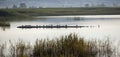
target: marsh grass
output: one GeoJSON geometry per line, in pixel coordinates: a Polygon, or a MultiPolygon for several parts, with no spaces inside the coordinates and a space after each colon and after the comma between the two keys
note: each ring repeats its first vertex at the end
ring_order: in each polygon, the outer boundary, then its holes
{"type": "Polygon", "coordinates": [[[5,55],[6,43],[2,43],[4,44],[0,44],[0,57],[5,57],[5,55]]]}
{"type": "MultiPolygon", "coordinates": [[[[38,39],[36,40],[34,45],[30,45],[30,43],[27,43],[21,40],[20,39],[17,43],[13,43],[10,41],[9,40],[10,44],[9,53],[10,53],[9,57],[116,57],[114,56],[118,57],[115,55],[120,53],[114,51],[117,51],[116,47],[115,49],[114,46],[113,47],[112,42],[108,39],[103,41],[99,40],[94,40],[90,41],[86,40],[83,38],[78,37],[76,34],[70,34],[65,36],[64,36],[57,38],[59,39],[50,40],[46,39],[48,40],[40,40],[38,39]]],[[[0,52],[1,50],[0,54],[1,54],[0,56],[3,57],[4,57],[4,51],[2,50],[5,50],[5,44],[1,44],[0,47],[0,52]]]]}

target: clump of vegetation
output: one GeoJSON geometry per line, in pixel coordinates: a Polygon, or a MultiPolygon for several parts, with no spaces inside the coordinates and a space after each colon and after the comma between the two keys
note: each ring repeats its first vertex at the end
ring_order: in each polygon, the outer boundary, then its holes
{"type": "Polygon", "coordinates": [[[10,26],[10,24],[6,22],[0,22],[0,26],[10,26]]]}
{"type": "Polygon", "coordinates": [[[55,41],[56,40],[48,41],[50,40],[47,41],[37,40],[35,45],[34,46],[33,52],[33,56],[38,57],[91,57],[96,55],[97,54],[96,51],[91,51],[91,53],[96,53],[93,55],[94,54],[90,54],[90,51],[88,46],[91,46],[87,44],[84,40],[85,39],[80,38],[80,39],[76,36],[78,35],[73,34],[75,35],[70,34],[70,35],[63,37],[62,37],[59,39],[55,41]]]}
{"type": "Polygon", "coordinates": [[[30,57],[31,54],[29,53],[31,52],[30,49],[31,48],[30,44],[26,44],[26,43],[20,40],[18,40],[20,41],[15,44],[10,41],[10,55],[8,56],[13,57],[30,57]]]}
{"type": "MultiPolygon", "coordinates": [[[[82,39],[84,38],[80,38],[75,34],[71,34],[69,35],[63,36],[55,40],[39,40],[37,39],[34,45],[30,45],[30,43],[26,43],[22,41],[16,42],[18,43],[12,43],[10,40],[10,53],[9,57],[105,57],[103,56],[108,57],[113,57],[117,55],[113,55],[118,53],[114,52],[114,48],[112,46],[111,42],[109,40],[101,41],[89,41],[82,39]]],[[[5,47],[4,46],[6,45],[1,45],[0,48],[0,52],[1,50],[0,54],[2,54],[1,56],[4,56],[4,53],[3,52],[5,51],[3,51],[5,47]]]]}

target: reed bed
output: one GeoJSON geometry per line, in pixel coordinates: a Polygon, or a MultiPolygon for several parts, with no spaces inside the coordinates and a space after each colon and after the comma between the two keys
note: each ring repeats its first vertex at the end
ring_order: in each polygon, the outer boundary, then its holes
{"type": "Polygon", "coordinates": [[[9,54],[7,55],[5,55],[6,44],[1,44],[0,47],[0,57],[119,57],[120,52],[119,54],[118,49],[118,48],[113,47],[112,42],[108,39],[103,41],[99,40],[94,40],[90,41],[86,40],[83,38],[79,37],[75,34],[68,34],[70,35],[63,36],[53,40],[42,40],[44,39],[40,40],[38,39],[36,40],[34,45],[30,45],[30,43],[26,43],[26,42],[20,40],[16,43],[14,43],[11,41],[9,41],[10,45],[9,46],[9,54]]]}

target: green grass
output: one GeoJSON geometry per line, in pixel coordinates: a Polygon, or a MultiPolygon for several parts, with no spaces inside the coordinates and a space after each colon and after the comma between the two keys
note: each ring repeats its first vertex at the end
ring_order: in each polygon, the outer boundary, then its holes
{"type": "MultiPolygon", "coordinates": [[[[86,40],[83,38],[79,37],[75,34],[68,34],[70,35],[66,35],[58,38],[59,39],[49,40],[44,39],[46,40],[41,39],[43,40],[41,40],[37,39],[35,43],[36,44],[30,45],[31,44],[20,40],[16,43],[14,43],[10,41],[9,53],[10,51],[9,57],[96,57],[98,55],[99,57],[103,57],[104,56],[109,57],[115,54],[119,54],[114,51],[118,49],[114,49],[114,47],[109,40],[109,39],[102,41],[98,40],[94,40],[90,41],[86,40]]],[[[6,45],[5,44],[1,44],[0,47],[0,51],[3,51],[1,52],[0,52],[1,56],[0,54],[1,57],[4,56],[4,52],[6,52],[3,50],[7,50],[5,48],[6,45]]]]}
{"type": "Polygon", "coordinates": [[[27,19],[29,19],[33,17],[34,16],[52,16],[67,15],[108,15],[117,14],[115,15],[120,14],[120,8],[118,7],[94,7],[96,8],[93,7],[91,8],[36,8],[22,9],[17,8],[19,9],[0,9],[0,20],[17,20],[24,19],[22,20],[27,19]]]}

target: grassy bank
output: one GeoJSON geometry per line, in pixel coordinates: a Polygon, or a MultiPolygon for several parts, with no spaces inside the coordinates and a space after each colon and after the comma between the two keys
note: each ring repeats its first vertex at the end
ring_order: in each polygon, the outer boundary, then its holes
{"type": "Polygon", "coordinates": [[[12,20],[19,19],[17,20],[22,19],[32,18],[32,16],[53,16],[68,15],[107,15],[120,14],[120,8],[119,7],[115,8],[117,7],[101,7],[97,8],[36,8],[22,9],[17,8],[19,9],[0,9],[0,20],[12,20]]]}
{"type": "MultiPolygon", "coordinates": [[[[114,49],[114,47],[109,40],[105,40],[103,41],[97,40],[89,41],[77,36],[76,34],[71,34],[69,35],[64,36],[57,38],[59,39],[49,40],[41,40],[37,39],[34,45],[30,45],[30,43],[27,43],[23,41],[18,41],[17,43],[13,43],[10,41],[9,52],[9,54],[10,52],[9,57],[98,57],[96,56],[101,57],[116,57],[118,53],[114,51],[117,51],[117,49],[114,49]]],[[[6,42],[5,44],[1,44],[0,47],[0,57],[5,57],[4,53],[5,55],[6,46],[6,42]]]]}

